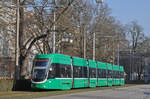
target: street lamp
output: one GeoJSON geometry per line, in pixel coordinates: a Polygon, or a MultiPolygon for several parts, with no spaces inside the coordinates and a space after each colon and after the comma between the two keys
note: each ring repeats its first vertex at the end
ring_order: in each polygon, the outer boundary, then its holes
{"type": "MultiPolygon", "coordinates": [[[[56,8],[58,8],[56,2],[56,0],[52,1],[54,2],[54,20],[53,18],[54,23],[53,30],[54,30],[53,35],[53,53],[56,53],[56,31],[55,33],[56,29],[56,8]]],[[[63,7],[62,7],[60,8],[65,8],[63,7]]]]}
{"type": "MultiPolygon", "coordinates": [[[[93,34],[93,60],[95,60],[95,31],[93,34]]],[[[96,0],[97,5],[99,3],[100,3],[102,7],[103,0],[96,0]]]]}
{"type": "Polygon", "coordinates": [[[20,24],[19,26],[20,22],[20,12],[19,8],[20,4],[19,0],[17,0],[17,14],[16,12],[17,16],[17,20],[16,18],[17,22],[16,29],[16,44],[15,48],[16,46],[15,51],[15,81],[17,79],[18,80],[20,75],[19,74],[19,32],[20,24]]]}
{"type": "Polygon", "coordinates": [[[55,0],[54,1],[54,23],[53,30],[54,28],[53,37],[53,53],[55,53],[55,47],[56,39],[55,39],[56,37],[56,33],[55,32],[56,28],[55,23],[56,25],[55,21],[56,23],[56,14],[55,9],[56,11],[55,6],[56,8],[56,4],[55,0]]]}

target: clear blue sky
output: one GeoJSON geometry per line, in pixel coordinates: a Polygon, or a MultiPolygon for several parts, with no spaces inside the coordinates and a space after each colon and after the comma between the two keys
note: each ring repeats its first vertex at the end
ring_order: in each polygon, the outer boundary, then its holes
{"type": "Polygon", "coordinates": [[[104,2],[108,4],[108,5],[112,10],[112,16],[114,16],[119,20],[120,20],[121,23],[126,24],[127,24],[134,20],[138,21],[138,25],[139,23],[144,29],[144,31],[145,35],[150,37],[150,0],[103,0],[104,2]]]}

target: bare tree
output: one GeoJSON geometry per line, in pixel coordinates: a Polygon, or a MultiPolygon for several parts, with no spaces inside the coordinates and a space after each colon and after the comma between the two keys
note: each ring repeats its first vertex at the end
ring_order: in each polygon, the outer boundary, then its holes
{"type": "Polygon", "coordinates": [[[128,27],[128,34],[131,35],[131,42],[132,50],[135,51],[138,46],[138,44],[140,41],[141,43],[144,37],[143,28],[136,22],[138,21],[132,21],[130,25],[128,27]]]}
{"type": "MultiPolygon", "coordinates": [[[[70,55],[75,56],[83,57],[83,46],[85,41],[86,43],[86,53],[88,57],[86,58],[92,59],[92,49],[93,43],[92,45],[93,38],[92,33],[96,32],[96,60],[102,60],[100,61],[110,62],[114,61],[116,54],[117,45],[118,43],[116,34],[123,38],[121,39],[126,39],[124,33],[124,28],[117,20],[117,19],[110,15],[111,11],[107,4],[102,5],[102,6],[97,5],[90,0],[20,0],[20,25],[19,38],[20,36],[19,43],[20,50],[19,53],[19,59],[20,73],[22,73],[22,75],[25,75],[24,71],[25,65],[25,61],[29,55],[35,53],[51,53],[52,51],[52,38],[53,32],[57,32],[56,33],[56,52],[57,52],[70,55]],[[108,38],[102,37],[106,35],[114,36],[110,38],[108,38]],[[73,40],[73,42],[72,43],[68,41],[64,41],[64,39],[70,40],[69,39],[73,40]],[[54,11],[56,15],[56,21],[54,21],[54,11]],[[56,26],[56,30],[54,31],[53,27],[54,25],[56,26]]],[[[123,42],[126,46],[126,43],[122,41],[122,44],[123,42]]],[[[15,2],[17,0],[14,0],[14,4],[15,2]]]]}
{"type": "Polygon", "coordinates": [[[71,34],[72,38],[70,39],[73,39],[73,43],[72,44],[73,48],[68,49],[66,52],[69,50],[72,50],[70,51],[74,53],[71,54],[70,52],[70,54],[75,56],[82,57],[84,56],[84,52],[83,45],[84,47],[84,42],[86,42],[87,40],[85,41],[85,40],[87,37],[87,30],[88,32],[90,27],[90,23],[92,20],[93,14],[91,10],[94,8],[92,8],[92,4],[90,4],[87,0],[82,0],[78,1],[74,1],[76,2],[74,3],[71,9],[71,13],[69,13],[71,17],[70,18],[71,21],[74,26],[74,30],[71,34]]]}
{"type": "Polygon", "coordinates": [[[91,31],[96,33],[97,37],[96,35],[96,59],[102,61],[111,63],[115,63],[114,62],[116,55],[117,57],[118,43],[122,43],[121,42],[125,44],[125,42],[123,41],[118,41],[118,39],[126,40],[125,30],[124,27],[117,19],[110,15],[111,14],[111,10],[108,6],[107,4],[102,4],[104,5],[99,6],[100,8],[95,10],[99,10],[95,12],[97,12],[97,16],[94,19],[94,21],[92,25],[90,26],[92,27],[91,31]],[[117,37],[119,36],[120,38],[117,37]]]}
{"type": "MultiPolygon", "coordinates": [[[[44,42],[43,46],[45,46],[46,40],[45,42],[45,37],[46,39],[48,35],[49,34],[47,33],[52,31],[53,24],[54,25],[61,17],[69,8],[74,1],[75,0],[69,0],[66,6],[57,14],[56,21],[54,22],[50,20],[46,19],[49,18],[45,16],[47,10],[44,9],[47,7],[52,5],[49,2],[52,0],[43,0],[39,2],[40,1],[32,0],[33,1],[27,0],[20,0],[20,6],[26,6],[26,4],[30,3],[32,5],[35,12],[34,16],[35,20],[33,22],[37,23],[35,24],[30,25],[39,30],[38,31],[38,32],[36,31],[32,34],[30,35],[29,35],[30,33],[26,31],[25,22],[25,12],[28,10],[24,10],[27,8],[22,7],[18,8],[20,9],[20,20],[19,37],[19,48],[20,46],[19,58],[20,74],[23,73],[23,67],[24,69],[25,63],[25,61],[30,52],[30,51],[36,43],[42,42],[44,42]],[[33,5],[38,5],[40,4],[39,8],[33,5]],[[49,24],[47,23],[48,21],[49,23],[49,24]],[[27,33],[29,34],[26,34],[27,33]]],[[[31,30],[33,29],[30,27],[28,28],[31,30]]],[[[30,14],[33,14],[32,10],[30,14]]],[[[23,75],[25,74],[21,74],[23,75]]],[[[49,13],[50,15],[50,12],[49,13]]]]}
{"type": "Polygon", "coordinates": [[[139,49],[139,48],[141,44],[144,40],[145,36],[144,38],[143,28],[136,22],[138,21],[132,21],[128,26],[127,24],[128,35],[127,35],[129,39],[131,48],[132,50],[132,64],[131,62],[132,66],[130,67],[132,67],[130,71],[133,73],[135,73],[139,75],[138,78],[139,80],[141,76],[143,72],[143,70],[144,69],[143,66],[144,66],[143,63],[142,55],[141,51],[143,50],[139,49]]]}

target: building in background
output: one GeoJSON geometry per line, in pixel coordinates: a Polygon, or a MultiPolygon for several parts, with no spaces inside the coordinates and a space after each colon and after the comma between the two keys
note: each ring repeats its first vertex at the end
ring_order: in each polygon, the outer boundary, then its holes
{"type": "Polygon", "coordinates": [[[135,53],[133,54],[132,52],[128,51],[120,51],[120,58],[119,62],[120,60],[120,65],[124,66],[125,71],[127,75],[126,74],[126,79],[127,81],[132,80],[144,80],[145,66],[145,58],[146,58],[144,54],[139,54],[135,53]]]}
{"type": "Polygon", "coordinates": [[[150,83],[150,57],[146,57],[145,60],[145,83],[150,83]]]}
{"type": "Polygon", "coordinates": [[[1,8],[0,9],[0,56],[3,57],[8,57],[12,56],[10,57],[14,56],[15,51],[14,46],[15,48],[15,39],[13,39],[15,35],[15,28],[16,16],[15,12],[16,14],[16,9],[7,7],[7,6],[11,6],[12,5],[12,1],[10,0],[1,0],[0,3],[1,8]]]}

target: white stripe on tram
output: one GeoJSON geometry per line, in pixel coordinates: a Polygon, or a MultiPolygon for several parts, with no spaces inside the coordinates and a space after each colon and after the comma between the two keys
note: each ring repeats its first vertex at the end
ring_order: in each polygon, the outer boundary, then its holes
{"type": "Polygon", "coordinates": [[[71,78],[53,78],[56,79],[73,79],[71,78]]]}
{"type": "Polygon", "coordinates": [[[54,78],[57,79],[108,79],[106,78],[54,78]]]}
{"type": "Polygon", "coordinates": [[[98,78],[98,80],[104,79],[102,80],[107,80],[107,78],[98,78]]]}
{"type": "Polygon", "coordinates": [[[91,79],[98,79],[96,78],[88,78],[91,79]]]}
{"type": "MultiPolygon", "coordinates": [[[[57,79],[89,79],[87,78],[54,78],[57,79]]],[[[95,78],[89,78],[92,79],[97,79],[95,78]]]]}
{"type": "Polygon", "coordinates": [[[89,79],[87,78],[73,78],[76,79],[89,79]]]}

